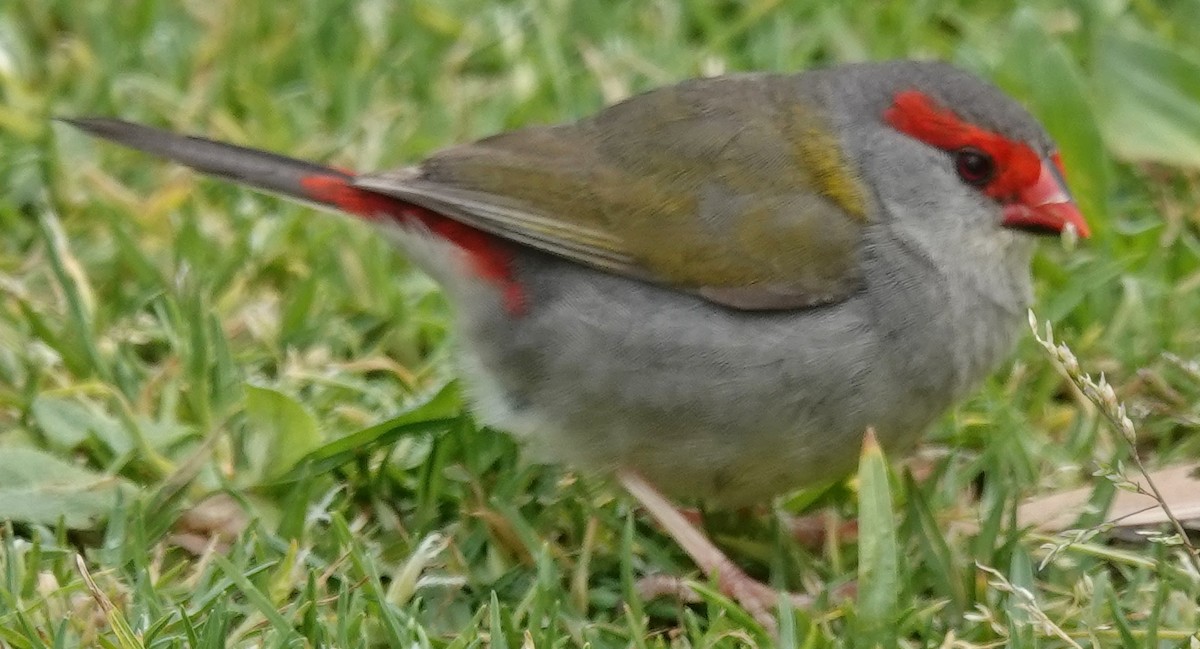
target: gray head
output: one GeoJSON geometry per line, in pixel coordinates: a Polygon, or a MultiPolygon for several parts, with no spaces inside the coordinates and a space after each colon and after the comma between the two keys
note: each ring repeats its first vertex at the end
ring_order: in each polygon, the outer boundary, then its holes
{"type": "Polygon", "coordinates": [[[848,107],[866,112],[878,119],[893,104],[896,94],[906,91],[917,91],[929,98],[935,105],[952,112],[961,121],[1002,136],[1010,140],[1029,144],[1038,154],[1047,155],[1054,150],[1053,141],[1039,122],[1019,103],[992,84],[971,73],[944,62],[899,60],[873,63],[853,64],[835,68],[836,74],[824,75],[826,87],[841,97],[848,107]]]}
{"type": "Polygon", "coordinates": [[[964,226],[976,232],[995,232],[1001,228],[1056,234],[1069,226],[1085,237],[1089,232],[1065,185],[1055,144],[1040,123],[1012,98],[977,76],[942,62],[893,61],[850,65],[812,73],[815,81],[828,106],[836,106],[844,144],[884,207],[923,215],[934,229],[953,232],[964,226]]]}

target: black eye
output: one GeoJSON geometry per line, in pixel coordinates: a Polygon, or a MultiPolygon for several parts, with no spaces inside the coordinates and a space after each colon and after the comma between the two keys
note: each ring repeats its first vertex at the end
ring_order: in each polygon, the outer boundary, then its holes
{"type": "Polygon", "coordinates": [[[988,184],[995,176],[996,168],[994,159],[986,153],[976,148],[966,147],[958,150],[954,153],[955,170],[961,179],[972,186],[981,187],[988,184]]]}

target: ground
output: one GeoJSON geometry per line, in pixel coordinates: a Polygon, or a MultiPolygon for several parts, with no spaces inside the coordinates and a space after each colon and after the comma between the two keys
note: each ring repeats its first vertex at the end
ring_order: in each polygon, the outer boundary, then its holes
{"type": "Polygon", "coordinates": [[[1200,457],[1198,417],[1200,334],[1200,42],[1200,2],[928,2],[451,0],[276,2],[264,0],[43,0],[0,4],[0,521],[0,626],[0,647],[553,646],[1033,647],[1197,646],[1199,579],[1169,526],[1149,536],[1107,531],[1085,512],[1081,534],[1035,534],[1012,525],[1015,505],[1032,496],[1089,484],[1103,502],[1134,469],[1134,447],[1149,469],[1200,457]],[[1009,365],[928,433],[918,464],[891,463],[867,452],[859,475],[826,489],[797,493],[755,512],[709,516],[714,536],[743,567],[774,583],[818,596],[810,610],[780,610],[778,638],[709,589],[701,603],[639,598],[634,581],[648,573],[695,577],[693,565],[618,489],[600,477],[524,463],[513,441],[464,417],[446,342],[447,308],[435,286],[368,228],[344,218],[220,184],[147,157],[101,145],[50,121],[52,115],[109,114],[365,170],[403,165],[439,147],[513,127],[576,117],[640,90],[694,76],[737,70],[796,70],[822,63],[907,56],[948,59],[992,79],[1026,103],[1055,135],[1094,237],[1071,248],[1049,239],[1037,259],[1037,317],[1073,350],[1084,372],[1111,380],[1137,431],[1130,445],[1029,334],[1009,365]],[[823,512],[861,528],[809,549],[780,530],[784,514],[823,512]],[[865,572],[856,597],[832,595],[865,572]]]}

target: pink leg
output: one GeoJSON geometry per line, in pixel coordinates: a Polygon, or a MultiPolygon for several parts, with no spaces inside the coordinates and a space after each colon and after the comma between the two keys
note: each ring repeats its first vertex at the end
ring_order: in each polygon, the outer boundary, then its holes
{"type": "MultiPolygon", "coordinates": [[[[684,550],[706,576],[716,580],[724,594],[737,602],[769,629],[775,629],[773,614],[778,602],[779,592],[749,576],[724,555],[699,529],[674,507],[672,503],[655,488],[635,473],[622,470],[618,477],[625,488],[684,550]]],[[[660,578],[646,583],[645,594],[652,595],[672,592],[671,588],[660,578]]],[[[796,607],[808,607],[812,599],[804,595],[787,593],[796,607]]],[[[675,593],[683,590],[675,587],[675,593]]]]}
{"type": "Polygon", "coordinates": [[[832,532],[836,538],[844,542],[857,540],[858,522],[854,520],[844,521],[831,521],[831,513],[817,513],[787,518],[784,522],[791,536],[802,546],[811,550],[818,550],[824,546],[832,532]]]}

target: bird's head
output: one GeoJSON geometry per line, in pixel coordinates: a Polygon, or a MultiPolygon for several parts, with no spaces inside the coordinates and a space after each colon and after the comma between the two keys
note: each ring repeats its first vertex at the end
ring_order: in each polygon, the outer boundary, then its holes
{"type": "Polygon", "coordinates": [[[1062,159],[1055,144],[1038,121],[1011,98],[987,82],[944,63],[901,61],[860,66],[834,89],[862,119],[878,128],[865,130],[869,135],[851,144],[883,198],[902,196],[910,204],[942,201],[963,217],[978,216],[1003,228],[1041,234],[1058,234],[1071,227],[1081,237],[1089,237],[1090,229],[1074,201],[1065,182],[1062,159]]]}

